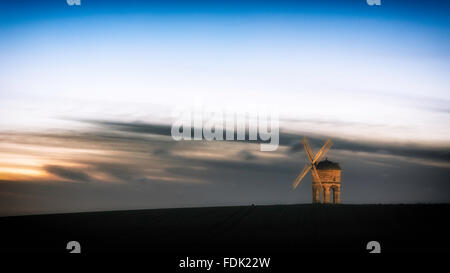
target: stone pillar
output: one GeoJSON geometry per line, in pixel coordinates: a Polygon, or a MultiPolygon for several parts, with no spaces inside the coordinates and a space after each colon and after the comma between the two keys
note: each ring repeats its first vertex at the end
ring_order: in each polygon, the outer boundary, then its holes
{"type": "Polygon", "coordinates": [[[314,186],[313,184],[313,203],[318,203],[322,202],[320,200],[320,190],[319,186],[314,186]]]}
{"type": "Polygon", "coordinates": [[[329,203],[331,202],[330,197],[330,187],[326,186],[324,188],[324,203],[329,203]]]}
{"type": "Polygon", "coordinates": [[[339,204],[340,202],[340,187],[336,187],[335,189],[334,187],[333,194],[333,200],[335,204],[339,204]]]}

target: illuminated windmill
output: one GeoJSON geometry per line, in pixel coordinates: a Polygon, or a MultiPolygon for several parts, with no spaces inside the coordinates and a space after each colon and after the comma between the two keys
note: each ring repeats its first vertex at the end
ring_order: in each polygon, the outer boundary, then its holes
{"type": "Polygon", "coordinates": [[[302,140],[305,150],[307,156],[309,161],[293,183],[293,189],[295,189],[310,170],[312,169],[312,181],[313,203],[320,203],[322,194],[323,203],[331,203],[330,193],[333,191],[333,203],[340,203],[341,169],[338,163],[332,162],[327,159],[320,161],[324,158],[333,144],[329,138],[315,156],[309,142],[305,136],[302,140]]]}

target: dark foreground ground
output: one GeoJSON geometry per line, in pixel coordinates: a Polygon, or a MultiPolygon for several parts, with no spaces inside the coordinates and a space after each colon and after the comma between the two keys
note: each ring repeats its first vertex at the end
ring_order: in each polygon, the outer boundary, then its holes
{"type": "Polygon", "coordinates": [[[111,252],[147,252],[155,257],[169,257],[176,260],[180,257],[236,256],[267,257],[279,255],[298,255],[302,252],[308,253],[321,252],[340,254],[345,253],[367,255],[366,245],[370,241],[379,241],[382,253],[433,252],[448,252],[450,240],[450,221],[448,221],[450,205],[280,205],[271,206],[246,206],[120,211],[61,214],[11,217],[0,217],[1,239],[0,252],[44,252],[67,253],[66,244],[73,240],[80,242],[83,255],[111,252]]]}

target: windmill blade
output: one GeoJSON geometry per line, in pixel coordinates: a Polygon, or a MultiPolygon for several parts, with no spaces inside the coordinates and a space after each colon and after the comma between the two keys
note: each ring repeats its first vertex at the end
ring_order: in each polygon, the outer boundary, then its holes
{"type": "Polygon", "coordinates": [[[312,174],[314,175],[316,179],[319,183],[319,188],[320,196],[323,196],[323,190],[321,180],[315,165],[313,163],[312,168],[312,174]]]}
{"type": "Polygon", "coordinates": [[[319,158],[318,157],[318,162],[319,162],[325,158],[328,152],[331,148],[331,147],[333,144],[330,140],[329,144],[325,148],[323,152],[319,158]]]}
{"type": "Polygon", "coordinates": [[[294,182],[293,185],[293,189],[297,189],[296,188],[300,183],[305,176],[312,167],[310,164],[306,164],[305,166],[294,182]]]}
{"type": "Polygon", "coordinates": [[[311,147],[309,142],[305,136],[302,140],[303,146],[304,144],[305,151],[311,163],[313,163],[313,161],[314,155],[311,147]]]}
{"type": "Polygon", "coordinates": [[[316,162],[323,152],[325,148],[331,140],[329,138],[324,144],[322,147],[315,156],[313,162],[314,163],[316,162]]]}
{"type": "Polygon", "coordinates": [[[312,174],[315,178],[317,182],[318,181],[321,187],[322,185],[321,180],[315,165],[312,165],[312,174]]]}
{"type": "Polygon", "coordinates": [[[314,159],[313,163],[320,161],[325,157],[327,153],[330,149],[333,143],[332,144],[331,139],[328,139],[322,147],[321,149],[316,155],[314,159]]]}

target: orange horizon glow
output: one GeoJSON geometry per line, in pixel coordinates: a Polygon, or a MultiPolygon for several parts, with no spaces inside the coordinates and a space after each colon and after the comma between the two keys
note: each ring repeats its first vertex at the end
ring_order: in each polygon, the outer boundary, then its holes
{"type": "Polygon", "coordinates": [[[9,180],[16,179],[33,178],[46,176],[47,174],[48,173],[41,169],[32,168],[18,167],[0,167],[0,179],[9,180]]]}

